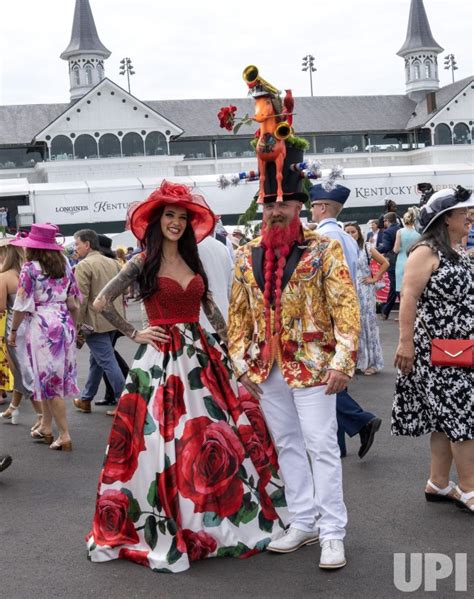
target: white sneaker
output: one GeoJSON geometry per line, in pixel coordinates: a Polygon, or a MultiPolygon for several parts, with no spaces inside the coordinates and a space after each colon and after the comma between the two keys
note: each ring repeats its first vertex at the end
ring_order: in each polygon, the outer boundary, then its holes
{"type": "Polygon", "coordinates": [[[287,553],[295,551],[304,545],[311,545],[317,543],[319,539],[318,531],[306,532],[293,527],[290,527],[284,532],[282,536],[272,542],[267,546],[267,550],[280,553],[287,553]]]}
{"type": "Polygon", "coordinates": [[[320,568],[329,569],[334,569],[343,567],[347,563],[345,558],[344,545],[342,540],[337,540],[334,539],[330,540],[326,540],[321,543],[321,553],[319,565],[320,568]]]}

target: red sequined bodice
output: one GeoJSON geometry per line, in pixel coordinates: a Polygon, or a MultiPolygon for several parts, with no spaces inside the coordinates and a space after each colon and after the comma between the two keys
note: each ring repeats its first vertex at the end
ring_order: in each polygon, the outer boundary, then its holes
{"type": "Polygon", "coordinates": [[[191,280],[185,290],[175,279],[163,276],[159,277],[159,289],[154,295],[144,300],[145,308],[150,325],[159,325],[183,323],[199,322],[200,303],[205,290],[204,283],[200,275],[195,275],[191,280]]]}

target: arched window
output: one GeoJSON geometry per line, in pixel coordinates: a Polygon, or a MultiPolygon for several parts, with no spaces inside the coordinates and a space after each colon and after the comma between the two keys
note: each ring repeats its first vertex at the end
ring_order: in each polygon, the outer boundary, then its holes
{"type": "Polygon", "coordinates": [[[112,134],[104,134],[99,140],[99,154],[100,158],[121,157],[120,142],[119,138],[112,134]]]}
{"type": "Polygon", "coordinates": [[[424,63],[425,71],[425,77],[428,78],[432,78],[433,76],[433,72],[432,65],[433,67],[431,60],[427,59],[424,63]]]}
{"type": "Polygon", "coordinates": [[[448,125],[442,123],[436,126],[435,131],[435,145],[452,145],[452,139],[451,130],[448,125]]]}
{"type": "Polygon", "coordinates": [[[92,85],[93,80],[93,76],[92,73],[93,69],[92,65],[88,64],[85,66],[86,80],[87,85],[92,85]]]}
{"type": "Polygon", "coordinates": [[[413,68],[413,79],[417,80],[420,79],[420,63],[418,60],[414,60],[412,68],[413,68]]]}
{"type": "Polygon", "coordinates": [[[97,67],[98,74],[99,80],[100,82],[104,77],[104,69],[102,65],[100,63],[97,67]]]}
{"type": "Polygon", "coordinates": [[[87,134],[84,134],[77,137],[74,145],[76,158],[87,159],[96,158],[98,157],[97,146],[96,140],[92,136],[87,134]]]}
{"type": "Polygon", "coordinates": [[[122,150],[123,156],[144,156],[144,145],[143,138],[139,134],[134,132],[131,132],[126,134],[123,138],[122,143],[122,150]]]}
{"type": "Polygon", "coordinates": [[[453,135],[453,144],[470,144],[471,142],[470,132],[468,126],[464,123],[457,123],[454,128],[453,135]]]}
{"type": "Polygon", "coordinates": [[[80,85],[80,69],[78,65],[76,65],[72,68],[73,74],[73,81],[74,85],[80,85]]]}
{"type": "Polygon", "coordinates": [[[167,145],[165,136],[161,132],[155,131],[148,134],[145,141],[145,153],[147,156],[162,155],[167,155],[167,145]]]}
{"type": "Polygon", "coordinates": [[[54,137],[51,143],[51,148],[50,152],[51,160],[62,160],[73,159],[73,149],[72,140],[68,137],[63,135],[59,135],[54,137]]]}

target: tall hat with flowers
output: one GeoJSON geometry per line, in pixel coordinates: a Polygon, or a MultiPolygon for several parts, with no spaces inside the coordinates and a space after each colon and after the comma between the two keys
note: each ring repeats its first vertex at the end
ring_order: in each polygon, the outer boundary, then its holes
{"type": "MultiPolygon", "coordinates": [[[[243,224],[255,218],[259,204],[289,201],[308,202],[309,179],[315,179],[321,176],[320,164],[316,162],[308,163],[304,160],[304,150],[310,146],[307,141],[294,135],[293,122],[294,102],[291,90],[287,90],[283,100],[278,89],[262,78],[257,67],[250,65],[243,70],[243,77],[249,89],[249,95],[255,99],[255,113],[253,117],[246,115],[238,123],[235,115],[237,108],[233,106],[222,108],[218,115],[221,127],[236,133],[243,124],[248,124],[254,121],[260,125],[252,144],[255,150],[259,170],[239,173],[230,177],[222,176],[218,178],[218,186],[224,189],[230,185],[237,185],[244,181],[259,180],[259,190],[247,212],[239,219],[239,224],[243,224]]],[[[273,247],[262,244],[264,248],[264,298],[266,329],[266,342],[263,355],[268,358],[273,346],[271,338],[272,318],[273,312],[274,332],[277,337],[281,331],[281,303],[283,274],[287,258],[292,248],[288,246],[279,247],[278,257],[273,247]],[[272,309],[272,301],[274,305],[274,313],[272,309]]]]}

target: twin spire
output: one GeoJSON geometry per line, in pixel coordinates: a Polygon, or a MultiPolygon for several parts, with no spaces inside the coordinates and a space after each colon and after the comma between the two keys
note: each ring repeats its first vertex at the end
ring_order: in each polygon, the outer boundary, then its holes
{"type": "MultiPolygon", "coordinates": [[[[69,62],[71,102],[81,97],[104,78],[104,61],[112,54],[102,43],[98,35],[90,5],[88,0],[76,0],[71,39],[69,44],[60,57],[69,62]]],[[[435,40],[431,31],[423,0],[411,0],[409,19],[406,39],[397,54],[405,60],[406,86],[406,94],[413,99],[418,99],[428,92],[439,88],[437,55],[444,50],[435,40]]]]}
{"type": "Polygon", "coordinates": [[[105,75],[104,66],[104,61],[112,54],[102,43],[98,35],[90,5],[88,0],[76,0],[71,38],[70,42],[59,58],[69,61],[70,88],[71,102],[78,100],[103,79],[105,75]]]}

